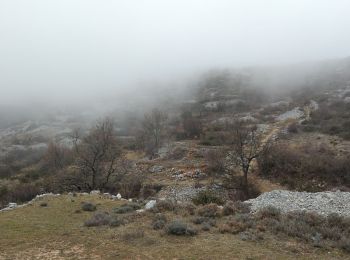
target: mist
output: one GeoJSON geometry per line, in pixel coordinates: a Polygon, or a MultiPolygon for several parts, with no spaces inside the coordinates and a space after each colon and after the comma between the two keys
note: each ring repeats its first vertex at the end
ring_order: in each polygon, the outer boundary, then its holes
{"type": "Polygon", "coordinates": [[[61,107],[91,104],[123,103],[133,96],[149,95],[149,91],[162,95],[162,90],[188,88],[195,76],[213,68],[235,68],[296,63],[345,57],[349,55],[350,37],[349,33],[350,19],[348,12],[350,5],[349,1],[290,1],[245,1],[213,0],[201,1],[189,0],[169,1],[161,0],[139,1],[115,1],[67,0],[53,1],[41,0],[23,1],[14,0],[0,2],[0,84],[1,92],[0,101],[2,105],[30,105],[40,107],[49,105],[61,107]]]}

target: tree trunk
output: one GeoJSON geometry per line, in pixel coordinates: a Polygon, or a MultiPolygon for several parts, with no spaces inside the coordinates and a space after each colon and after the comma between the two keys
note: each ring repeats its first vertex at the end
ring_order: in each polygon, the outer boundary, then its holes
{"type": "Polygon", "coordinates": [[[244,167],[243,172],[244,173],[243,180],[243,190],[245,194],[248,198],[249,194],[248,183],[248,175],[249,167],[244,167]]]}

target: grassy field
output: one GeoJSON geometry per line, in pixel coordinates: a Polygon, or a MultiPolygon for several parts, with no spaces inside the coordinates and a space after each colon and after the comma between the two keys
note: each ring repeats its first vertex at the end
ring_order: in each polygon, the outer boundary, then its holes
{"type": "MultiPolygon", "coordinates": [[[[74,197],[66,195],[58,197],[47,197],[35,202],[32,206],[28,206],[10,211],[0,212],[0,259],[297,259],[346,259],[346,254],[336,249],[329,252],[325,249],[315,248],[295,241],[266,236],[264,240],[256,242],[248,241],[242,241],[238,235],[226,234],[221,234],[214,229],[208,232],[201,231],[196,237],[180,237],[168,235],[161,231],[153,230],[151,226],[151,213],[129,215],[130,223],[122,226],[113,228],[107,227],[85,227],[83,224],[85,220],[89,219],[93,212],[75,212],[81,209],[81,202],[87,201],[97,204],[98,211],[108,211],[124,202],[105,199],[98,196],[85,195],[74,197]],[[48,203],[47,208],[39,205],[44,201],[48,203]]],[[[177,218],[170,215],[169,218],[177,218]]]]}

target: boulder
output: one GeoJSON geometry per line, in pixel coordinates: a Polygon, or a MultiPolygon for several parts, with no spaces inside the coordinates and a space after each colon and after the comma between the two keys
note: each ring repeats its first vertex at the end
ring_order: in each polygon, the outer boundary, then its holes
{"type": "Polygon", "coordinates": [[[17,203],[13,203],[11,202],[7,205],[9,206],[7,207],[12,209],[17,207],[17,203]]]}
{"type": "Polygon", "coordinates": [[[100,193],[100,191],[98,190],[92,190],[90,193],[90,195],[99,195],[100,193]]]}
{"type": "Polygon", "coordinates": [[[156,200],[151,200],[145,205],[145,209],[148,210],[153,208],[156,204],[156,200]]]}

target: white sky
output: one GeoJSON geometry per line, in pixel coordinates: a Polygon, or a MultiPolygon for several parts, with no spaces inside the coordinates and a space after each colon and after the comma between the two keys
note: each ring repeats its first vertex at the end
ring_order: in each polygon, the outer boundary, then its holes
{"type": "MultiPolygon", "coordinates": [[[[227,0],[85,0],[0,0],[0,102],[19,102],[37,99],[62,99],[88,98],[97,94],[101,96],[126,90],[136,82],[178,78],[196,72],[214,67],[225,67],[285,63],[350,56],[350,0],[243,0],[239,1],[227,0]]],[[[137,89],[142,84],[136,84],[137,89]]]]}

